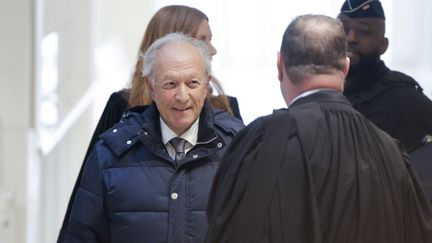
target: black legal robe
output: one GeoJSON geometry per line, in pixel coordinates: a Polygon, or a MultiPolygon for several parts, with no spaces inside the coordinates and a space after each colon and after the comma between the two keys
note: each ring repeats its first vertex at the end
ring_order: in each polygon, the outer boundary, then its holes
{"type": "Polygon", "coordinates": [[[410,163],[401,146],[387,134],[375,126],[353,108],[343,96],[335,91],[321,91],[295,101],[288,109],[277,110],[272,115],[257,119],[239,133],[226,153],[214,182],[208,208],[209,230],[206,243],[251,243],[260,242],[327,243],[420,243],[432,242],[432,210],[426,197],[411,169],[410,163]]]}

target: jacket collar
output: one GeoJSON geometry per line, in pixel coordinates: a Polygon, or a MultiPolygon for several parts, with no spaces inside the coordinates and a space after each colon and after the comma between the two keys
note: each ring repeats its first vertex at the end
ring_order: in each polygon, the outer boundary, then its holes
{"type": "MultiPolygon", "coordinates": [[[[161,135],[159,113],[155,104],[154,103],[143,109],[137,109],[139,110],[145,110],[140,113],[135,112],[135,108],[126,112],[121,121],[100,136],[100,137],[106,144],[118,157],[133,147],[133,145],[140,141],[152,150],[163,150],[164,146],[161,139],[161,135]]],[[[208,101],[205,101],[203,109],[200,115],[198,138],[197,144],[203,144],[211,142],[218,137],[218,136],[215,130],[213,112],[208,101]]]]}
{"type": "MultiPolygon", "coordinates": [[[[212,139],[217,136],[216,135],[214,124],[214,116],[212,110],[208,101],[206,100],[204,103],[203,110],[201,111],[199,124],[198,139],[198,143],[205,142],[212,139]]],[[[142,130],[149,132],[152,136],[161,140],[160,119],[159,120],[160,115],[155,103],[152,103],[146,111],[141,114],[142,120],[142,130]]]]}

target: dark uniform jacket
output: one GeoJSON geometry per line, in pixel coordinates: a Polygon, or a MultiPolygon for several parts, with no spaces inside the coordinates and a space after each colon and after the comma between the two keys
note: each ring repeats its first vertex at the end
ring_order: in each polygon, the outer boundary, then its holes
{"type": "Polygon", "coordinates": [[[394,139],[373,124],[351,107],[345,97],[335,91],[321,91],[296,100],[288,109],[275,111],[273,115],[257,119],[239,133],[226,152],[214,182],[208,209],[209,222],[208,243],[262,243],[266,242],[279,243],[291,242],[304,243],[432,243],[432,212],[425,195],[413,174],[408,160],[394,139]]]}
{"type": "Polygon", "coordinates": [[[243,124],[237,119],[223,112],[210,109],[206,102],[200,117],[198,142],[186,155],[179,165],[175,165],[161,141],[159,115],[154,103],[141,114],[130,112],[116,125],[101,135],[101,140],[97,142],[86,163],[78,189],[74,198],[70,216],[62,242],[115,242],[122,243],[147,242],[198,243],[203,242],[207,230],[206,207],[213,178],[226,147],[243,124]]]}
{"type": "Polygon", "coordinates": [[[350,81],[345,88],[344,94],[352,104],[354,108],[379,127],[398,140],[403,144],[408,152],[410,152],[419,147],[424,143],[424,139],[426,135],[432,135],[432,101],[424,95],[420,86],[414,79],[402,73],[390,70],[385,66],[384,62],[380,61],[376,65],[372,66],[369,73],[361,77],[357,77],[350,81]]]}

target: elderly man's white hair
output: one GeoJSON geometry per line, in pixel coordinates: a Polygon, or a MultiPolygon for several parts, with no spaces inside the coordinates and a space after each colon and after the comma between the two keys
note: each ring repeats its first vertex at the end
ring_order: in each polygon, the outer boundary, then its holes
{"type": "Polygon", "coordinates": [[[207,75],[212,75],[211,64],[211,57],[209,54],[207,46],[204,42],[195,38],[190,37],[184,34],[179,32],[180,33],[170,33],[158,39],[149,47],[144,56],[143,59],[142,75],[148,77],[153,83],[155,82],[154,71],[154,65],[157,53],[161,48],[167,44],[174,43],[186,43],[190,44],[196,48],[200,54],[204,62],[205,66],[205,70],[207,75]]]}

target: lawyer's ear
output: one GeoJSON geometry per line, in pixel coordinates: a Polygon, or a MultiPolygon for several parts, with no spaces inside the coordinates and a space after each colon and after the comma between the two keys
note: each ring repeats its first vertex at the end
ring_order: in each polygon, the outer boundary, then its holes
{"type": "Polygon", "coordinates": [[[283,73],[284,63],[282,59],[281,53],[279,51],[277,54],[277,63],[278,77],[279,81],[282,81],[283,77],[283,73]]]}
{"type": "Polygon", "coordinates": [[[346,77],[349,71],[350,63],[350,59],[349,57],[345,57],[345,61],[342,71],[345,77],[346,77]]]}

